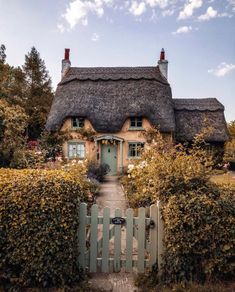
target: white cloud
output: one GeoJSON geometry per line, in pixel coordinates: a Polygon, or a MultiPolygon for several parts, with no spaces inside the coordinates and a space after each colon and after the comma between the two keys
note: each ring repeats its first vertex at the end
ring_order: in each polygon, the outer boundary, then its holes
{"type": "Polygon", "coordinates": [[[184,19],[188,18],[192,16],[194,12],[194,10],[200,8],[202,6],[203,2],[202,0],[188,0],[186,4],[185,3],[184,8],[179,14],[178,19],[184,19]]]}
{"type": "Polygon", "coordinates": [[[165,17],[166,16],[170,16],[174,14],[175,12],[175,10],[173,9],[166,9],[168,10],[163,10],[162,12],[162,16],[165,17]]]}
{"type": "Polygon", "coordinates": [[[145,0],[148,5],[152,8],[157,7],[157,6],[161,8],[165,8],[168,4],[169,1],[167,0],[145,0]]]}
{"type": "Polygon", "coordinates": [[[233,11],[235,12],[235,0],[227,0],[228,4],[231,5],[233,11]]]}
{"type": "Polygon", "coordinates": [[[93,33],[91,39],[91,40],[95,42],[99,41],[100,37],[101,36],[96,33],[93,33]]]}
{"type": "Polygon", "coordinates": [[[78,23],[82,23],[82,25],[87,25],[88,23],[88,13],[92,13],[98,16],[98,17],[102,17],[104,14],[104,5],[111,5],[113,2],[113,0],[84,0],[86,1],[78,0],[75,0],[71,1],[66,9],[66,11],[62,16],[67,22],[69,25],[72,30],[78,23]]]}
{"type": "Polygon", "coordinates": [[[135,16],[139,16],[143,14],[146,10],[146,6],[145,2],[141,2],[139,3],[135,1],[134,0],[131,4],[131,6],[129,10],[131,14],[133,14],[135,16]]]}
{"type": "Polygon", "coordinates": [[[223,62],[215,69],[210,69],[209,68],[208,73],[211,73],[218,77],[222,77],[224,76],[233,70],[235,70],[235,64],[228,64],[224,62],[223,62]]]}
{"type": "Polygon", "coordinates": [[[62,34],[65,30],[65,28],[63,24],[57,24],[57,27],[62,34]]]}
{"type": "Polygon", "coordinates": [[[192,31],[192,27],[190,26],[182,26],[180,27],[174,32],[171,33],[175,35],[178,34],[184,34],[188,33],[192,31]]]}
{"type": "Polygon", "coordinates": [[[214,10],[213,7],[210,6],[210,8],[209,6],[205,14],[200,15],[198,18],[199,21],[207,21],[218,16],[218,14],[217,10],[214,10]]]}

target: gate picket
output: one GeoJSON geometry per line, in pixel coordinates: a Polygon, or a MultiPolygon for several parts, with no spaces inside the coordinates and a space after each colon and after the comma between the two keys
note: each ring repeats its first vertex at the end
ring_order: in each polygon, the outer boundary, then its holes
{"type": "Polygon", "coordinates": [[[134,217],[133,212],[130,208],[126,210],[126,217],[123,217],[123,223],[119,224],[116,218],[116,224],[111,220],[115,217],[122,217],[122,211],[116,208],[114,216],[110,216],[110,207],[105,207],[102,215],[98,216],[98,207],[95,203],[91,208],[91,216],[87,216],[87,203],[80,203],[79,214],[78,245],[79,254],[78,259],[80,267],[84,269],[88,268],[90,272],[95,272],[99,271],[107,273],[112,271],[119,272],[123,267],[126,272],[133,272],[133,267],[137,267],[138,272],[143,273],[146,267],[150,268],[157,262],[159,271],[161,273],[162,254],[164,250],[163,241],[163,223],[160,211],[161,204],[159,202],[155,205],[150,206],[150,218],[146,216],[146,209],[142,207],[138,209],[138,217],[134,217]],[[133,238],[135,237],[138,243],[137,256],[137,261],[133,254],[133,238]],[[114,237],[114,254],[109,252],[109,240],[114,237]],[[126,229],[126,238],[122,243],[121,239],[122,233],[122,228],[126,229]],[[85,243],[90,236],[90,246],[85,243]],[[126,251],[121,259],[122,249],[126,251]],[[98,231],[101,236],[98,241],[98,231]],[[125,248],[121,244],[125,242],[125,248]],[[98,229],[99,224],[103,226],[98,229]]]}
{"type": "Polygon", "coordinates": [[[84,270],[86,266],[86,257],[85,259],[86,253],[86,223],[87,209],[87,205],[86,203],[82,203],[80,204],[79,213],[79,226],[78,237],[79,255],[78,260],[81,268],[84,270]]]}
{"type": "MultiPolygon", "coordinates": [[[[115,225],[114,230],[114,265],[114,272],[119,272],[121,267],[121,225],[115,225]]],[[[122,212],[120,209],[116,209],[115,212],[115,217],[120,217],[122,216],[122,212]]]]}
{"type": "Polygon", "coordinates": [[[152,268],[152,267],[157,261],[157,243],[158,237],[157,239],[158,223],[158,210],[157,205],[151,205],[150,208],[150,217],[153,221],[155,225],[154,228],[151,228],[150,226],[150,254],[149,267],[152,268]]]}
{"type": "Polygon", "coordinates": [[[110,209],[107,207],[104,208],[103,217],[103,239],[102,256],[102,272],[108,273],[109,271],[109,231],[110,213],[110,209]]]}
{"type": "Polygon", "coordinates": [[[141,207],[138,211],[138,218],[139,216],[138,223],[138,262],[137,264],[138,270],[141,274],[142,273],[144,272],[145,264],[145,208],[141,207]]]}
{"type": "Polygon", "coordinates": [[[90,272],[96,272],[97,270],[97,253],[98,229],[98,207],[96,204],[92,206],[91,211],[91,226],[90,251],[90,272]]]}
{"type": "Polygon", "coordinates": [[[132,260],[133,254],[132,256],[133,250],[133,210],[129,208],[126,213],[126,222],[127,220],[126,227],[126,272],[131,272],[132,270],[132,260]]]}

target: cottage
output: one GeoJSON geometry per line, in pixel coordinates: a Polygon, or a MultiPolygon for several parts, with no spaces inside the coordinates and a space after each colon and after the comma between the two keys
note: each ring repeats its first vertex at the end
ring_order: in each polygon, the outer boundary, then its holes
{"type": "Polygon", "coordinates": [[[64,155],[70,159],[77,157],[81,159],[87,158],[96,160],[100,163],[107,163],[110,167],[110,174],[122,173],[123,168],[129,164],[130,159],[137,159],[140,155],[140,149],[144,147],[146,141],[143,131],[154,126],[158,127],[165,137],[178,141],[191,141],[194,135],[199,132],[203,125],[205,116],[214,129],[207,141],[220,148],[228,138],[223,106],[216,98],[194,99],[173,99],[170,85],[167,79],[168,63],[163,49],[160,54],[160,59],[157,66],[145,67],[91,67],[87,68],[71,67],[69,56],[69,49],[65,49],[65,56],[62,62],[62,78],[57,88],[46,126],[47,130],[70,130],[72,139],[63,144],[64,155]]]}

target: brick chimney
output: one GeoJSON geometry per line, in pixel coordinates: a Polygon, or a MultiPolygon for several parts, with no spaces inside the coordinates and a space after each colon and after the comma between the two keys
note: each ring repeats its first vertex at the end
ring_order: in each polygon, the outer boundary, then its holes
{"type": "Polygon", "coordinates": [[[168,62],[169,61],[165,60],[165,52],[163,48],[162,49],[160,55],[160,60],[158,61],[158,65],[161,72],[163,76],[167,79],[168,79],[168,62]]]}
{"type": "Polygon", "coordinates": [[[61,78],[62,80],[68,71],[71,65],[70,58],[70,49],[66,48],[64,54],[64,60],[63,58],[62,62],[61,78]]]}

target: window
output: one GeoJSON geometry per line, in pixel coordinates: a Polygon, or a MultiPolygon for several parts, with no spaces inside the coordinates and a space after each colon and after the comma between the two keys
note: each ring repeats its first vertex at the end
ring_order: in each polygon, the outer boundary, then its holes
{"type": "Polygon", "coordinates": [[[130,128],[142,128],[142,118],[140,117],[131,117],[130,120],[130,128]]]}
{"type": "Polygon", "coordinates": [[[138,142],[130,142],[129,145],[128,157],[132,157],[130,158],[136,157],[140,157],[141,150],[144,148],[144,143],[138,142]]]}
{"type": "Polygon", "coordinates": [[[83,128],[84,126],[84,118],[74,117],[72,119],[72,128],[77,129],[79,128],[83,128]]]}
{"type": "Polygon", "coordinates": [[[70,142],[69,144],[68,142],[68,155],[69,159],[76,158],[84,159],[85,157],[85,143],[74,142],[70,142]]]}

